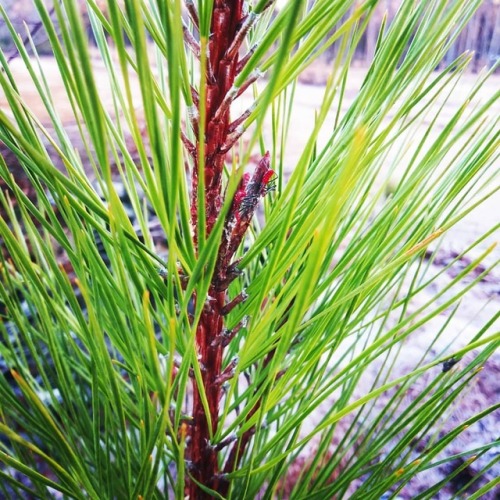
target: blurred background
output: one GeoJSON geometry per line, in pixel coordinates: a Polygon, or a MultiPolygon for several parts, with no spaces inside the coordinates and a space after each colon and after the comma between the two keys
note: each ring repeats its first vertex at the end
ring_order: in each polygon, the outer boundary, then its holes
{"type": "MultiPolygon", "coordinates": [[[[467,50],[474,51],[474,58],[470,67],[472,72],[476,72],[485,66],[491,67],[500,57],[500,0],[484,0],[481,6],[452,46],[442,62],[442,67],[450,63],[460,54],[467,50]]],[[[10,17],[16,31],[22,34],[29,30],[35,33],[33,37],[41,55],[49,53],[50,48],[46,41],[46,37],[39,23],[39,18],[31,0],[1,0],[0,3],[10,17]]],[[[387,19],[387,24],[391,22],[403,0],[381,0],[358,47],[354,57],[356,64],[365,65],[373,58],[378,33],[385,15],[387,19]]],[[[11,36],[4,20],[0,18],[0,47],[5,51],[15,53],[15,48],[12,43],[11,36]]],[[[321,62],[327,63],[332,60],[336,52],[335,43],[321,57],[321,62]]],[[[319,71],[316,77],[308,73],[309,83],[323,84],[323,73],[319,71]]],[[[52,10],[53,0],[46,0],[47,7],[52,10]]],[[[286,0],[277,1],[277,8],[286,4],[286,0]]],[[[96,1],[105,9],[106,0],[96,1]]]]}

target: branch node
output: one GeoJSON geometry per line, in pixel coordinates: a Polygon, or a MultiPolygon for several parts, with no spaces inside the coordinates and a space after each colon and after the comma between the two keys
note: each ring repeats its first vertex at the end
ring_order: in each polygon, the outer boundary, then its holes
{"type": "Polygon", "coordinates": [[[243,123],[251,114],[256,108],[257,104],[253,103],[247,110],[229,125],[228,130],[230,134],[236,130],[239,126],[243,124],[243,123]]]}
{"type": "Polygon", "coordinates": [[[237,96],[239,89],[233,85],[228,91],[225,96],[222,102],[215,113],[213,119],[215,121],[219,121],[224,114],[229,108],[231,104],[237,96]]]}
{"type": "Polygon", "coordinates": [[[228,437],[216,444],[212,445],[212,448],[217,451],[219,451],[230,444],[237,440],[238,438],[237,434],[233,432],[228,437]]]}
{"type": "Polygon", "coordinates": [[[229,48],[228,48],[224,57],[226,59],[230,59],[234,58],[237,54],[247,34],[252,27],[256,20],[258,16],[255,12],[250,12],[245,18],[240,27],[238,31],[229,48]]]}
{"type": "Polygon", "coordinates": [[[221,333],[211,342],[211,347],[215,347],[219,345],[226,347],[240,330],[247,327],[249,320],[249,316],[247,315],[231,330],[227,329],[223,329],[221,333]]]}
{"type": "Polygon", "coordinates": [[[251,72],[248,78],[240,88],[236,97],[238,97],[244,93],[250,86],[251,85],[257,81],[257,80],[265,75],[266,74],[258,69],[255,69],[255,70],[251,72]]]}
{"type": "Polygon", "coordinates": [[[228,303],[222,308],[220,312],[222,316],[225,316],[231,312],[235,307],[243,302],[248,298],[248,294],[247,294],[245,289],[241,293],[236,296],[233,300],[228,303]]]}
{"type": "Polygon", "coordinates": [[[246,130],[244,126],[240,125],[240,126],[236,127],[235,131],[227,136],[226,140],[222,146],[220,148],[220,154],[226,154],[234,145],[240,138],[246,130]]]}
{"type": "Polygon", "coordinates": [[[235,370],[237,365],[239,361],[239,357],[235,356],[223,371],[214,379],[214,383],[218,385],[222,385],[223,384],[232,378],[235,374],[235,370]]]}
{"type": "Polygon", "coordinates": [[[255,52],[257,48],[258,44],[254,44],[249,50],[242,58],[243,59],[239,60],[236,66],[236,74],[240,73],[242,69],[243,69],[255,52]]]}

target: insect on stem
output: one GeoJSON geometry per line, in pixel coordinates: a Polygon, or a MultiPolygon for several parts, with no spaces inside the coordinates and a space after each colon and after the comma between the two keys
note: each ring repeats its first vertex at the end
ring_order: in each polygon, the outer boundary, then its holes
{"type": "Polygon", "coordinates": [[[460,360],[453,357],[452,357],[447,360],[443,362],[442,367],[442,373],[445,373],[451,370],[459,361],[460,360]]]}

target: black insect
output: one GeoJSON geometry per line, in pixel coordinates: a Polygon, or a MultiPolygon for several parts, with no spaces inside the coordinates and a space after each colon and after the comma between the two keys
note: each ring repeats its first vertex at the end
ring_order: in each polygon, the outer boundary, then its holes
{"type": "Polygon", "coordinates": [[[254,211],[258,203],[259,197],[259,195],[252,194],[248,194],[242,200],[239,208],[240,214],[246,214],[250,213],[254,211]]]}
{"type": "Polygon", "coordinates": [[[442,367],[442,372],[445,373],[451,370],[452,367],[459,362],[459,359],[456,359],[452,357],[452,358],[449,359],[443,362],[442,367]]]}

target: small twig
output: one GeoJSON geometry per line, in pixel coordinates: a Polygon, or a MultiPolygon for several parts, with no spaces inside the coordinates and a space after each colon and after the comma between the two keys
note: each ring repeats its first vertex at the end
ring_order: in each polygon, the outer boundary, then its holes
{"type": "Polygon", "coordinates": [[[245,92],[251,84],[252,84],[259,78],[264,75],[261,71],[257,69],[250,74],[248,78],[241,87],[232,86],[227,92],[222,102],[216,112],[214,116],[214,120],[220,120],[223,115],[229,108],[233,101],[245,92]]]}
{"type": "Polygon", "coordinates": [[[193,101],[193,102],[198,108],[199,104],[199,94],[195,88],[191,85],[190,88],[191,94],[193,101]]]}
{"type": "MultiPolygon", "coordinates": [[[[188,372],[188,376],[192,379],[196,378],[195,377],[195,371],[193,368],[189,368],[188,372]]],[[[206,373],[207,371],[206,367],[201,363],[199,363],[200,372],[202,373],[206,373]]]]}
{"type": "Polygon", "coordinates": [[[196,148],[194,144],[188,139],[185,133],[181,130],[181,139],[186,149],[190,155],[194,158],[196,158],[197,154],[196,148]]]}
{"type": "Polygon", "coordinates": [[[214,115],[213,120],[216,121],[220,120],[224,114],[229,108],[231,104],[238,95],[238,89],[233,86],[229,90],[226,94],[222,102],[218,108],[214,115]]]}
{"type": "Polygon", "coordinates": [[[244,273],[238,268],[239,262],[240,264],[241,259],[239,259],[235,261],[228,267],[227,272],[227,274],[235,274],[239,276],[240,276],[244,273]]]}
{"type": "Polygon", "coordinates": [[[240,294],[239,294],[231,301],[224,306],[221,310],[221,316],[225,316],[231,312],[236,306],[244,302],[248,297],[248,295],[244,289],[240,294]]]}
{"type": "MultiPolygon", "coordinates": [[[[257,427],[253,426],[243,433],[239,440],[233,444],[225,465],[223,471],[226,474],[233,472],[238,465],[252,436],[256,433],[256,428],[257,427]]],[[[257,404],[252,409],[248,414],[246,419],[247,421],[257,412],[260,407],[261,401],[259,400],[257,404]]]]}
{"type": "Polygon", "coordinates": [[[231,59],[235,57],[238,53],[241,46],[247,34],[254,24],[258,16],[254,12],[250,12],[246,17],[243,22],[240,28],[227,51],[224,57],[226,59],[231,59]]]}
{"type": "Polygon", "coordinates": [[[233,334],[233,330],[225,329],[223,329],[221,333],[210,343],[211,347],[217,347],[218,345],[222,345],[225,341],[227,339],[232,339],[234,335],[233,334]]]}
{"type": "Polygon", "coordinates": [[[249,317],[245,316],[238,324],[236,327],[231,330],[225,328],[218,337],[211,343],[211,347],[215,347],[219,345],[226,347],[241,329],[246,327],[248,325],[248,321],[249,317]]]}
{"type": "Polygon", "coordinates": [[[214,383],[215,384],[221,385],[232,378],[235,374],[235,370],[238,363],[239,359],[238,357],[234,357],[225,369],[221,372],[219,376],[215,378],[214,383]]]}
{"type": "Polygon", "coordinates": [[[240,96],[254,83],[265,74],[258,69],[256,69],[250,73],[249,77],[239,89],[236,98],[240,96]]]}
{"type": "Polygon", "coordinates": [[[230,444],[234,442],[238,439],[238,436],[234,433],[233,433],[226,438],[213,446],[213,448],[217,451],[219,451],[230,444]]]}
{"type": "Polygon", "coordinates": [[[185,5],[188,12],[190,16],[191,20],[197,29],[199,29],[199,22],[198,13],[194,4],[193,0],[185,0],[185,5]]]}
{"type": "Polygon", "coordinates": [[[244,113],[230,124],[228,128],[228,132],[231,133],[235,131],[251,114],[256,108],[256,103],[253,103],[251,107],[247,109],[244,113]]]}
{"type": "MultiPolygon", "coordinates": [[[[257,430],[257,427],[254,425],[242,434],[238,442],[234,443],[224,466],[223,471],[225,474],[233,472],[239,464],[241,459],[250,440],[257,430]]],[[[259,399],[249,412],[246,418],[247,422],[261,409],[262,399],[259,399]]],[[[264,361],[264,367],[266,367],[272,360],[276,351],[274,349],[268,353],[264,361]]],[[[260,387],[256,387],[254,393],[257,393],[260,387]]],[[[261,428],[265,428],[265,424],[262,424],[261,428]]],[[[225,494],[225,491],[221,492],[225,494]]]]}
{"type": "Polygon", "coordinates": [[[237,64],[236,68],[236,72],[240,74],[241,71],[248,62],[257,49],[257,44],[254,44],[249,50],[242,58],[237,64]]]}
{"type": "Polygon", "coordinates": [[[223,145],[221,145],[220,149],[220,153],[222,154],[226,154],[234,145],[240,138],[246,130],[247,129],[242,126],[238,126],[235,131],[227,136],[226,140],[223,145]]]}
{"type": "Polygon", "coordinates": [[[201,51],[199,43],[196,40],[192,34],[187,26],[186,26],[183,21],[183,33],[186,44],[191,50],[192,51],[194,56],[199,60],[200,59],[201,51]]]}

